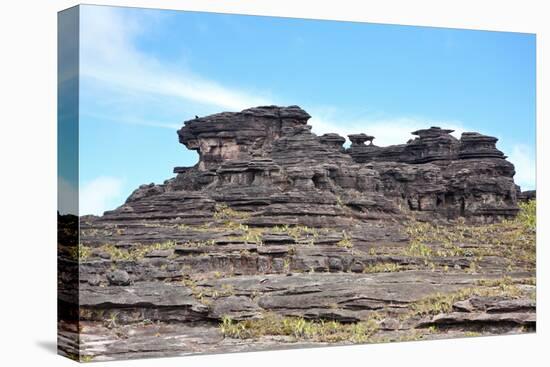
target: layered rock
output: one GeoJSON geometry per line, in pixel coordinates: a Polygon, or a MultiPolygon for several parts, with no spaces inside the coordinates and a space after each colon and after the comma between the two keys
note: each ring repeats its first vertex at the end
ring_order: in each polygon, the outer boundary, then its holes
{"type": "Polygon", "coordinates": [[[107,213],[106,217],[122,219],[155,216],[159,218],[190,217],[190,210],[202,217],[218,203],[225,203],[234,208],[250,212],[253,218],[265,224],[281,223],[281,217],[295,217],[301,224],[321,226],[330,221],[342,221],[418,215],[428,218],[452,219],[461,216],[473,221],[484,222],[514,216],[517,211],[517,191],[513,181],[514,167],[496,147],[497,139],[477,133],[463,133],[460,140],[451,135],[452,130],[433,127],[413,132],[417,137],[404,144],[380,148],[372,143],[374,137],[364,134],[350,134],[351,146],[347,149],[343,148],[344,138],[336,134],[315,135],[307,123],[310,115],[297,106],[284,107],[264,106],[233,113],[227,112],[186,121],[185,126],[178,131],[179,141],[188,148],[199,152],[199,161],[194,167],[175,167],[176,177],[161,185],[146,185],[136,190],[122,207],[107,213]]]}
{"type": "MultiPolygon", "coordinates": [[[[350,134],[351,147],[344,148],[345,138],[335,134],[315,135],[307,123],[310,116],[297,106],[284,107],[268,106],[192,119],[178,132],[180,142],[200,155],[194,167],[175,167],[175,176],[161,184],[145,184],[136,189],[122,206],[99,216],[59,217],[60,311],[65,314],[59,325],[59,344],[65,354],[85,360],[95,360],[326,345],[336,343],[377,342],[510,333],[534,331],[536,323],[534,272],[534,231],[515,221],[498,221],[516,216],[518,199],[534,197],[513,184],[514,167],[495,146],[497,139],[470,132],[457,139],[448,130],[435,127],[414,132],[417,137],[402,145],[380,147],[373,144],[374,137],[364,134],[350,134]],[[256,321],[279,320],[285,331],[294,319],[326,325],[325,320],[335,321],[334,328],[359,332],[340,339],[318,339],[294,329],[283,335],[245,335],[256,321]],[[246,322],[237,329],[242,335],[228,333],[224,327],[236,322],[246,322]]],[[[276,321],[269,330],[277,332],[276,321]]]]}

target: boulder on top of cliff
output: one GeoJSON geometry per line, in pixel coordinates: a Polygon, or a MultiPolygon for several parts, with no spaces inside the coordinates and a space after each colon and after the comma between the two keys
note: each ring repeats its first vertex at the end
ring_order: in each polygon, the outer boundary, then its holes
{"type": "Polygon", "coordinates": [[[426,163],[435,161],[456,159],[460,143],[451,133],[455,130],[447,129],[442,129],[439,127],[431,127],[428,129],[423,129],[412,132],[413,135],[417,135],[419,137],[407,143],[400,158],[401,161],[412,163],[426,163]]]}
{"type": "Polygon", "coordinates": [[[432,138],[445,137],[451,133],[455,131],[451,129],[443,129],[437,126],[433,126],[427,129],[420,129],[413,132],[412,131],[412,135],[416,135],[421,139],[432,138]]]}
{"type": "Polygon", "coordinates": [[[350,139],[352,147],[357,146],[361,146],[365,145],[365,142],[369,142],[369,146],[371,144],[375,137],[362,133],[358,133],[360,134],[352,134],[348,135],[349,140],[350,139]]]}
{"type": "Polygon", "coordinates": [[[485,135],[475,132],[464,132],[461,137],[460,142],[459,159],[480,158],[506,158],[502,152],[496,148],[497,138],[485,135]]]}

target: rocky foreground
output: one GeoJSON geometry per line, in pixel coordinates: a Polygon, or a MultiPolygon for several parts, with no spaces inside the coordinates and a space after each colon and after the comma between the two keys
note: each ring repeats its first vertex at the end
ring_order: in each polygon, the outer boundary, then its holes
{"type": "Polygon", "coordinates": [[[457,140],[450,131],[434,127],[412,133],[418,136],[402,146],[378,147],[372,143],[374,137],[363,134],[350,135],[351,147],[344,148],[345,139],[335,134],[314,135],[307,124],[309,115],[298,107],[267,106],[234,113],[223,113],[187,121],[178,133],[181,144],[199,152],[199,162],[194,167],[175,167],[176,176],[161,185],[144,185],[137,189],[122,206],[99,217],[59,216],[59,291],[60,307],[59,344],[61,353],[82,361],[359,343],[369,343],[528,332],[535,330],[535,214],[534,193],[522,193],[513,181],[514,167],[496,147],[497,138],[466,132],[457,140]]]}

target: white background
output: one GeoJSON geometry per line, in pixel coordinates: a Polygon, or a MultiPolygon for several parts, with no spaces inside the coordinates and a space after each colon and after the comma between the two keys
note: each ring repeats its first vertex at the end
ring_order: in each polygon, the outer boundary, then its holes
{"type": "MultiPolygon", "coordinates": [[[[56,328],[56,34],[57,12],[78,2],[62,0],[2,1],[0,28],[0,102],[0,186],[0,364],[4,366],[21,365],[69,365],[74,363],[55,354],[56,328]]],[[[538,319],[536,335],[507,336],[389,344],[268,352],[247,353],[111,362],[112,366],[173,366],[177,365],[224,366],[284,366],[305,365],[328,366],[350,365],[455,366],[527,366],[548,365],[548,350],[550,345],[548,295],[549,266],[547,200],[544,184],[548,182],[544,157],[548,156],[550,137],[544,123],[548,114],[548,76],[550,40],[548,10],[543,8],[546,1],[443,1],[411,0],[374,2],[341,0],[328,2],[275,0],[267,1],[161,1],[114,1],[95,1],[96,4],[135,6],[328,19],[526,32],[537,33],[537,145],[538,231],[537,247],[538,319]]]]}

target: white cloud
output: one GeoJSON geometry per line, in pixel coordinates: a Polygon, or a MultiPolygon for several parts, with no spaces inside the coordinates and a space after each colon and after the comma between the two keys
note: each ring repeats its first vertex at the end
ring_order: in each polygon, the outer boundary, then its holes
{"type": "Polygon", "coordinates": [[[100,120],[116,122],[134,125],[153,127],[158,127],[172,130],[174,131],[181,128],[181,124],[177,124],[163,121],[156,121],[151,119],[147,119],[134,116],[116,116],[104,114],[94,113],[86,113],[87,117],[92,117],[100,120]]]}
{"type": "Polygon", "coordinates": [[[528,146],[521,144],[517,144],[512,147],[511,153],[507,159],[515,165],[516,174],[514,178],[516,183],[521,186],[522,190],[535,189],[536,183],[536,170],[535,157],[532,151],[528,146]]]}
{"type": "Polygon", "coordinates": [[[81,18],[81,59],[80,71],[82,77],[106,86],[118,88],[128,92],[154,94],[164,96],[176,97],[199,104],[204,104],[224,109],[239,110],[252,106],[269,104],[269,100],[259,94],[225,86],[196,74],[186,68],[182,65],[172,65],[161,61],[136,47],[136,39],[146,27],[150,19],[133,16],[111,7],[97,6],[85,6],[81,18]]]}
{"type": "Polygon", "coordinates": [[[113,209],[116,203],[120,202],[121,198],[123,180],[113,177],[101,176],[103,177],[98,177],[86,183],[82,184],[80,191],[80,198],[79,209],[80,215],[85,215],[89,214],[102,215],[104,211],[113,209]]]}
{"type": "MultiPolygon", "coordinates": [[[[174,103],[192,110],[192,115],[222,110],[239,110],[253,106],[273,104],[273,99],[267,93],[230,87],[200,75],[188,69],[183,59],[177,66],[158,59],[137,47],[137,38],[155,27],[149,27],[158,20],[152,13],[133,13],[107,6],[85,6],[81,16],[81,43],[80,72],[87,91],[94,91],[88,111],[85,107],[81,112],[87,116],[123,123],[174,129],[178,128],[183,117],[180,112],[159,116],[157,111],[173,110],[174,103]],[[156,115],[159,120],[149,119],[144,111],[145,101],[156,98],[156,115]],[[97,114],[98,106],[108,107],[111,114],[97,114]]],[[[477,131],[491,135],[496,135],[476,129],[467,129],[461,121],[436,121],[417,117],[385,116],[381,118],[377,116],[358,117],[347,119],[336,113],[335,109],[327,107],[307,109],[313,117],[310,122],[316,134],[335,132],[345,137],[349,134],[363,132],[376,137],[375,144],[382,146],[405,143],[412,138],[411,131],[433,126],[454,129],[453,135],[458,138],[463,131],[477,131]]],[[[533,155],[525,146],[515,145],[509,158],[516,166],[516,182],[526,188],[533,188],[535,184],[535,168],[533,155]]],[[[88,207],[91,212],[98,212],[104,208],[90,202],[88,207]]],[[[81,209],[86,208],[81,199],[81,209]]]]}

